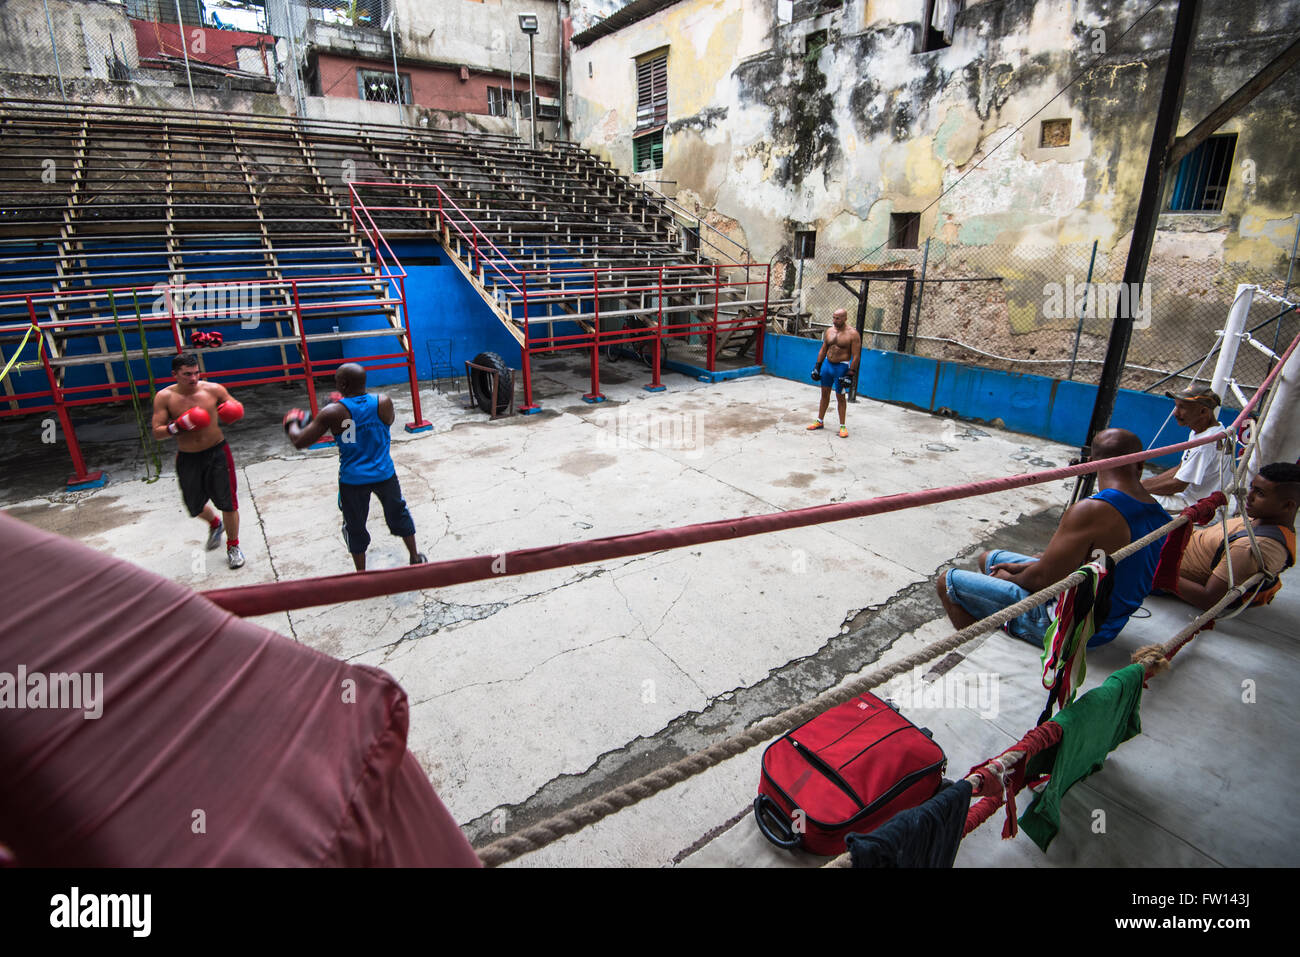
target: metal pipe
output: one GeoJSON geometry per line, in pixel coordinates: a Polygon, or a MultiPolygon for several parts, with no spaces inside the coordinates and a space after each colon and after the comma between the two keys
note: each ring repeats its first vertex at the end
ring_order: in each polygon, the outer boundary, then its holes
{"type": "Polygon", "coordinates": [[[186,69],[187,83],[190,94],[192,110],[197,113],[197,108],[195,100],[185,35],[185,27],[181,14],[179,0],[174,0],[181,48],[186,69]]]}
{"type": "Polygon", "coordinates": [[[917,288],[917,294],[915,318],[911,335],[914,342],[919,333],[922,301],[925,286],[931,238],[927,238],[925,246],[919,286],[917,288]]]}
{"type": "MultiPolygon", "coordinates": [[[[1179,0],[1169,56],[1125,269],[1122,281],[1129,290],[1137,288],[1145,281],[1146,269],[1154,238],[1170,149],[1176,135],[1188,64],[1194,37],[1199,0],[1179,0]]],[[[1132,332],[1132,305],[1129,298],[1120,297],[1120,315],[1113,320],[1105,359],[1092,415],[1081,452],[1085,461],[1091,456],[1091,442],[1094,435],[1109,426],[1132,332]]],[[[1088,475],[1083,482],[1082,494],[1091,494],[1094,478],[1088,475]]]]}
{"type": "Polygon", "coordinates": [[[1084,301],[1080,306],[1073,349],[1067,378],[1072,381],[1074,376],[1084,317],[1087,306],[1087,298],[1091,291],[1091,280],[1093,275],[1096,255],[1098,246],[1098,240],[1094,240],[1085,287],[1085,296],[1084,301]]]}
{"type": "Polygon", "coordinates": [[[530,102],[531,134],[531,148],[537,149],[537,136],[536,123],[537,103],[535,85],[534,33],[529,33],[530,102]]]}
{"type": "Polygon", "coordinates": [[[390,11],[388,19],[388,25],[390,36],[390,46],[392,55],[394,71],[396,101],[399,108],[399,122],[405,123],[405,116],[399,107],[404,106],[401,82],[397,64],[395,34],[395,24],[396,10],[394,6],[390,11]]]}
{"type": "Polygon", "coordinates": [[[61,71],[61,67],[57,51],[57,46],[55,34],[52,23],[52,19],[48,4],[48,0],[43,0],[44,7],[50,36],[52,49],[61,98],[65,106],[67,105],[66,93],[65,93],[61,71]]]}
{"type": "Polygon", "coordinates": [[[509,57],[510,81],[511,100],[510,98],[510,115],[513,119],[515,135],[519,135],[519,114],[515,84],[515,72],[513,68],[513,34],[507,30],[509,57]]]}
{"type": "MultiPolygon", "coordinates": [[[[1297,215],[1297,226],[1291,255],[1288,266],[1288,274],[1281,296],[1285,300],[1291,284],[1298,244],[1300,246],[1300,215],[1297,215]]],[[[1281,321],[1279,321],[1275,334],[1273,349],[1274,353],[1278,352],[1279,339],[1281,328],[1281,321]]]]}

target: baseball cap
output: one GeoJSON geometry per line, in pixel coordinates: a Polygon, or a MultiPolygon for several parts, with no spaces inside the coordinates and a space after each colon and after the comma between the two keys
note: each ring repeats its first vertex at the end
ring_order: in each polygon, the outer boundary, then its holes
{"type": "Polygon", "coordinates": [[[1221,405],[1221,400],[1218,394],[1206,386],[1191,386],[1177,393],[1165,392],[1166,397],[1177,400],[1183,400],[1203,405],[1212,411],[1221,405]]]}

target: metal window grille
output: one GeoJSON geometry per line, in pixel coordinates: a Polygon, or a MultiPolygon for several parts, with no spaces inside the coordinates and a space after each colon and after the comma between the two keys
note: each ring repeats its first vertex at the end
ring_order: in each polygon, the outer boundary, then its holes
{"type": "Polygon", "coordinates": [[[371,101],[402,104],[411,104],[410,81],[409,74],[400,74],[401,85],[400,96],[396,86],[393,74],[377,71],[357,70],[360,99],[371,101]]]}
{"type": "Polygon", "coordinates": [[[1170,211],[1221,211],[1230,175],[1232,161],[1235,151],[1236,133],[1209,138],[1181,160],[1177,172],[1169,206],[1170,211]]]}

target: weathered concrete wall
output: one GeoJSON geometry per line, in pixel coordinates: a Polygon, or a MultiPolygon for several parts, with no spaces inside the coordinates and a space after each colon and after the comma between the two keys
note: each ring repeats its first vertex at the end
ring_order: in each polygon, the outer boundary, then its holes
{"type": "Polygon", "coordinates": [[[0,5],[0,68],[13,73],[54,74],[54,59],[51,49],[50,23],[52,23],[59,64],[65,82],[85,78],[108,79],[109,73],[107,61],[113,58],[115,41],[117,57],[132,69],[138,65],[134,34],[123,6],[79,0],[48,0],[50,18],[48,22],[42,0],[5,0],[0,5]]]}
{"type": "MultiPolygon", "coordinates": [[[[515,134],[514,121],[509,118],[476,113],[417,106],[406,106],[341,97],[307,96],[305,100],[306,116],[315,119],[325,119],[343,122],[391,124],[466,132],[481,132],[507,134],[515,134]]],[[[538,121],[539,140],[555,139],[557,123],[538,121]]],[[[520,121],[520,135],[527,137],[530,131],[527,121],[520,121]]]]}
{"type": "Polygon", "coordinates": [[[463,64],[475,68],[528,75],[529,39],[519,29],[518,14],[525,13],[537,15],[539,30],[533,39],[536,76],[558,79],[560,75],[559,23],[556,3],[551,0],[482,0],[396,0],[399,57],[463,64]]]}
{"type": "MultiPolygon", "coordinates": [[[[191,102],[183,71],[179,75],[166,71],[134,70],[131,82],[91,79],[63,80],[68,101],[150,109],[161,108],[191,110],[191,102]]],[[[194,105],[200,112],[227,112],[251,115],[291,116],[296,112],[291,96],[240,89],[231,89],[218,78],[194,76],[194,105]]],[[[0,72],[0,97],[60,103],[60,91],[57,79],[51,75],[38,76],[29,74],[0,72]]]]}
{"type": "MultiPolygon", "coordinates": [[[[920,235],[959,245],[1076,243],[1099,239],[1104,251],[1126,243],[1138,198],[1173,21],[1173,5],[1158,8],[1120,40],[1149,4],[1138,0],[991,0],[966,4],[949,48],[917,55],[919,4],[902,0],[851,0],[827,15],[779,25],[769,0],[686,0],[572,53],[574,138],[625,170],[630,170],[636,102],[635,56],[668,47],[669,124],[665,131],[664,168],[648,177],[675,182],[678,198],[735,217],[757,259],[788,251],[796,228],[815,228],[819,244],[870,249],[887,241],[891,213],[921,212],[920,235]],[[1040,123],[1050,118],[1072,121],[1069,146],[1039,147],[1040,123]],[[828,44],[809,56],[807,35],[826,29],[828,44]],[[1110,55],[1053,100],[1103,48],[1110,55]]],[[[1300,79],[1293,71],[1222,128],[1239,134],[1234,166],[1221,214],[1165,217],[1185,253],[1276,268],[1289,252],[1300,195],[1289,139],[1276,131],[1295,129],[1300,79]]],[[[1300,1],[1204,4],[1183,110],[1183,133],[1282,49],[1300,16],[1300,1]]]]}

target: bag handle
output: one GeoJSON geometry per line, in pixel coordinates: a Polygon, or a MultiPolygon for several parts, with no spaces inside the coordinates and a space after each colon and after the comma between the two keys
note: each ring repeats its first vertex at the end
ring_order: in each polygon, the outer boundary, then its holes
{"type": "Polygon", "coordinates": [[[787,849],[795,849],[800,845],[801,837],[794,833],[779,806],[766,795],[760,794],[755,798],[754,809],[756,822],[764,837],[776,846],[787,849]]]}

